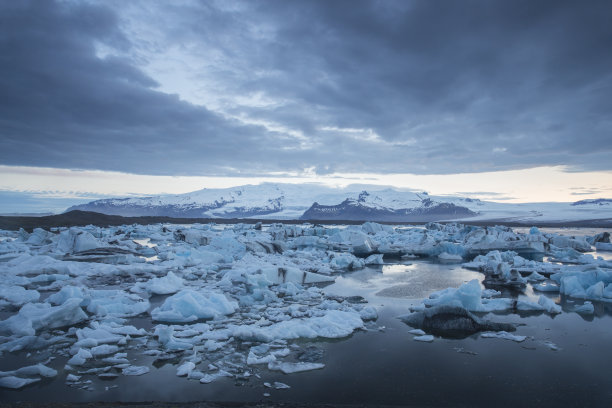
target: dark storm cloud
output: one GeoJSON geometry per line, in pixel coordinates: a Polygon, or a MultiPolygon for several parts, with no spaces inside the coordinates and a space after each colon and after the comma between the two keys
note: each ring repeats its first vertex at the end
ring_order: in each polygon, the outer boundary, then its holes
{"type": "Polygon", "coordinates": [[[155,91],[156,82],[131,65],[129,61],[114,57],[100,58],[96,56],[95,42],[105,43],[112,47],[129,48],[131,44],[119,30],[117,16],[107,8],[78,3],[57,4],[50,1],[4,2],[0,14],[0,89],[0,124],[3,142],[0,157],[3,164],[115,170],[153,174],[232,171],[225,167],[239,167],[240,161],[257,169],[258,163],[249,161],[249,157],[263,152],[274,136],[260,128],[227,121],[203,108],[180,101],[178,97],[155,91]]]}
{"type": "Polygon", "coordinates": [[[566,164],[578,169],[611,170],[612,136],[612,52],[612,7],[609,2],[541,1],[317,1],[205,2],[183,5],[144,2],[139,6],[115,3],[114,11],[100,5],[8,2],[1,11],[0,128],[4,142],[0,160],[5,164],[111,169],[144,173],[263,172],[313,167],[320,173],[336,171],[442,173],[482,171],[566,164]],[[139,21],[135,26],[152,24],[162,32],[159,51],[178,44],[192,60],[215,61],[212,69],[189,77],[196,87],[199,75],[223,91],[225,115],[278,124],[282,130],[247,125],[155,90],[157,83],[138,69],[138,58],[96,57],[95,44],[102,43],[124,55],[146,55],[145,44],[119,28],[121,15],[139,21]],[[279,103],[257,106],[241,103],[239,97],[259,94],[279,103]],[[296,130],[303,138],[287,134],[283,129],[296,130]]]}

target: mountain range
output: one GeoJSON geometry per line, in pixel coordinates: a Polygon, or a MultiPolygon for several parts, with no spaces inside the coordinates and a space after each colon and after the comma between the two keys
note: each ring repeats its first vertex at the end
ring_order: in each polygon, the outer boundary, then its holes
{"type": "Polygon", "coordinates": [[[316,184],[296,184],[264,183],[257,185],[247,185],[223,189],[204,189],[185,194],[142,197],[104,199],[70,207],[67,211],[78,210],[125,216],[161,216],[183,218],[256,218],[261,219],[348,220],[402,222],[419,222],[461,220],[484,221],[492,220],[525,222],[534,221],[568,221],[612,218],[612,200],[604,199],[579,201],[572,203],[523,203],[519,204],[490,202],[468,197],[450,196],[432,196],[427,193],[373,185],[353,185],[337,188],[316,184]]]}

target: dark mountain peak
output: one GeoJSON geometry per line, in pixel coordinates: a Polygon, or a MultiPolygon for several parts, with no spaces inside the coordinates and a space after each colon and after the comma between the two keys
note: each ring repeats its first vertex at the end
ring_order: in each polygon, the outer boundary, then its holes
{"type": "Polygon", "coordinates": [[[612,199],[607,199],[602,198],[598,199],[588,199],[577,201],[571,204],[572,206],[589,205],[597,205],[601,206],[608,205],[612,205],[612,199]]]}

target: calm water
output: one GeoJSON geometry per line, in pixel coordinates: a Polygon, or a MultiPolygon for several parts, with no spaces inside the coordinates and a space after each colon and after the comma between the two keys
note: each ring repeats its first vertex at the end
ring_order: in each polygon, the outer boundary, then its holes
{"type": "MultiPolygon", "coordinates": [[[[177,377],[175,362],[153,366],[150,373],[137,377],[122,377],[106,382],[92,375],[94,392],[70,388],[63,383],[65,358],[58,358],[49,364],[60,371],[57,378],[29,386],[20,391],[0,390],[0,401],[28,400],[33,401],[256,401],[263,400],[317,403],[446,406],[612,406],[612,304],[595,304],[596,314],[586,319],[569,311],[576,304],[562,298],[564,313],[553,318],[547,315],[526,316],[494,315],[495,320],[522,323],[515,334],[530,336],[522,343],[474,336],[459,340],[436,339],[432,344],[413,341],[408,327],[396,318],[433,291],[484,277],[479,273],[465,270],[456,264],[443,264],[419,260],[376,267],[345,274],[324,290],[331,295],[361,295],[379,310],[379,319],[368,326],[368,330],[355,333],[350,338],[333,341],[305,341],[300,344],[327,366],[323,370],[287,375],[261,368],[251,370],[256,376],[238,383],[232,379],[219,380],[207,385],[177,377]],[[287,390],[266,389],[262,383],[279,381],[292,386],[287,390]],[[559,349],[551,350],[550,341],[559,349]]],[[[1,371],[24,366],[23,355],[4,354],[0,363],[1,371]]],[[[133,364],[151,364],[154,359],[146,356],[133,364]]],[[[520,297],[537,299],[529,287],[520,297]]],[[[147,319],[134,319],[133,324],[142,327],[147,319]]],[[[42,352],[37,357],[42,363],[48,356],[42,352]]]]}

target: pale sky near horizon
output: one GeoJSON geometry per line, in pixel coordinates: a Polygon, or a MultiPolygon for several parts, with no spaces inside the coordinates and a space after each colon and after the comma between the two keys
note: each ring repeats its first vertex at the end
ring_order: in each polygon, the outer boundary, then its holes
{"type": "Polygon", "coordinates": [[[587,198],[612,198],[612,53],[608,52],[612,33],[612,3],[602,0],[584,3],[569,0],[465,1],[373,0],[341,1],[248,0],[163,2],[106,0],[27,0],[0,4],[0,213],[53,211],[93,198],[174,193],[263,182],[319,182],[330,185],[376,184],[507,202],[575,201],[587,198]]]}
{"type": "Polygon", "coordinates": [[[396,174],[377,175],[373,174],[339,174],[320,177],[306,174],[269,177],[218,177],[184,176],[152,176],[100,171],[80,171],[61,169],[4,166],[0,165],[0,213],[26,212],[18,198],[27,197],[33,201],[31,212],[59,212],[74,204],[90,201],[97,198],[186,193],[204,188],[224,188],[264,182],[293,183],[316,183],[342,187],[352,184],[371,184],[423,191],[433,195],[461,195],[490,201],[515,203],[526,202],[572,202],[587,198],[612,197],[612,187],[606,180],[612,180],[612,172],[567,172],[561,167],[545,167],[530,169],[472,174],[430,175],[396,174]],[[10,200],[6,192],[21,193],[10,200]],[[470,190],[475,185],[480,186],[478,191],[470,190]]]}

